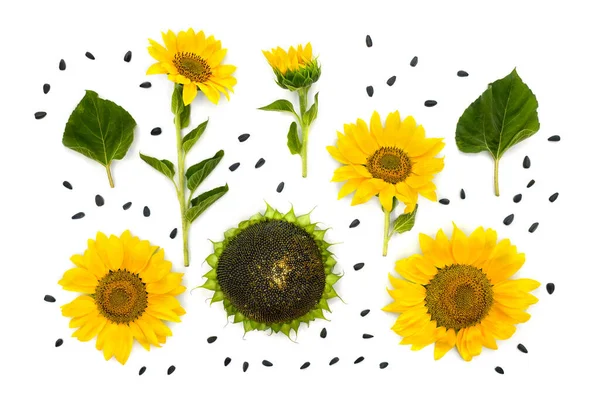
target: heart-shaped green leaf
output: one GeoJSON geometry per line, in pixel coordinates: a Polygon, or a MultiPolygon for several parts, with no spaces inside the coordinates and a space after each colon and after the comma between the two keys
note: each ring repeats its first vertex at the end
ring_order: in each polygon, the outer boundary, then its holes
{"type": "Polygon", "coordinates": [[[292,155],[293,154],[300,154],[302,146],[302,144],[299,140],[297,129],[297,122],[291,122],[289,130],[287,136],[287,145],[292,155]]]}
{"type": "Polygon", "coordinates": [[[190,167],[186,172],[187,186],[189,190],[193,193],[198,187],[208,176],[216,167],[224,156],[224,150],[219,150],[212,158],[206,159],[190,167]]]}
{"type": "Polygon", "coordinates": [[[258,108],[261,110],[270,111],[272,111],[289,112],[294,114],[295,116],[296,114],[293,105],[290,101],[283,99],[279,99],[281,100],[277,100],[270,104],[266,106],[258,108]]]}
{"type": "Polygon", "coordinates": [[[182,143],[183,148],[185,153],[188,153],[202,135],[207,127],[208,119],[202,123],[190,132],[183,138],[182,143]]]}
{"type": "Polygon", "coordinates": [[[173,163],[166,159],[160,160],[150,156],[147,156],[141,153],[139,153],[141,159],[158,171],[172,180],[175,174],[175,168],[173,163]]]}
{"type": "Polygon", "coordinates": [[[399,215],[397,219],[395,220],[393,229],[395,233],[401,234],[405,232],[409,231],[414,227],[416,215],[417,214],[418,204],[417,204],[412,212],[399,215]]]}
{"type": "Polygon", "coordinates": [[[224,185],[226,186],[221,186],[201,194],[192,200],[191,203],[192,207],[187,210],[186,214],[186,218],[190,223],[200,216],[204,211],[225,194],[228,190],[228,185],[224,185]]]}

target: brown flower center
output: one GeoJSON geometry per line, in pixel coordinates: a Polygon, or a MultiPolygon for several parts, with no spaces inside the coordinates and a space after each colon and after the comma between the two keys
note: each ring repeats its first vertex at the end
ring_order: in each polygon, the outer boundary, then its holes
{"type": "Polygon", "coordinates": [[[370,156],[367,160],[367,168],[374,178],[382,179],[387,182],[393,184],[404,181],[411,173],[412,167],[412,163],[406,152],[399,148],[395,147],[381,147],[370,156]]]}
{"type": "Polygon", "coordinates": [[[454,264],[440,269],[429,284],[425,286],[426,290],[425,304],[432,319],[436,321],[438,326],[442,326],[457,331],[477,324],[486,317],[493,303],[493,288],[485,273],[480,269],[464,264],[454,264]]]}
{"type": "Polygon", "coordinates": [[[188,52],[177,52],[174,57],[173,62],[179,73],[193,82],[200,83],[204,83],[211,76],[212,72],[210,67],[204,58],[201,57],[194,53],[188,52]]]}
{"type": "Polygon", "coordinates": [[[148,305],[147,293],[145,285],[137,274],[133,274],[125,270],[118,270],[116,271],[111,271],[99,281],[95,291],[94,297],[98,308],[101,314],[106,318],[117,323],[130,323],[143,314],[148,305]]]}

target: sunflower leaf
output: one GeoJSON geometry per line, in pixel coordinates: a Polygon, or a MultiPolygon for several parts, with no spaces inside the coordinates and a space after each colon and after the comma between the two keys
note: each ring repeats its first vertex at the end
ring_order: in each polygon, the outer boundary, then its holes
{"type": "Polygon", "coordinates": [[[132,143],[134,138],[134,129],[137,123],[126,110],[112,101],[100,98],[96,92],[87,89],[85,95],[71,114],[64,130],[62,142],[64,146],[78,152],[106,167],[112,187],[112,178],[110,174],[111,161],[123,159],[132,143]]]}
{"type": "Polygon", "coordinates": [[[197,218],[228,191],[228,185],[224,185],[226,186],[221,186],[203,193],[198,196],[191,201],[192,207],[187,210],[185,215],[187,220],[191,223],[197,218]]]}
{"type": "Polygon", "coordinates": [[[194,192],[198,187],[210,174],[216,167],[224,156],[224,151],[220,150],[212,157],[204,160],[192,166],[187,170],[185,174],[187,181],[187,186],[190,191],[194,192]]]}
{"type": "Polygon", "coordinates": [[[464,111],[457,124],[456,131],[456,142],[458,149],[466,153],[476,153],[487,150],[495,160],[495,173],[496,195],[499,195],[497,180],[498,162],[505,152],[513,146],[530,137],[538,131],[540,126],[537,112],[538,104],[536,97],[531,90],[522,80],[515,69],[508,75],[488,85],[487,89],[464,111]]]}
{"type": "Polygon", "coordinates": [[[297,122],[291,122],[289,130],[287,136],[287,145],[292,155],[293,154],[300,154],[302,146],[302,144],[299,140],[297,128],[297,122]]]}
{"type": "MultiPolygon", "coordinates": [[[[187,154],[192,148],[202,135],[207,127],[208,119],[202,123],[190,132],[183,138],[182,143],[184,151],[187,154]]],[[[189,124],[189,117],[188,122],[189,124]]]]}
{"type": "Polygon", "coordinates": [[[417,204],[412,212],[399,215],[397,219],[395,220],[393,229],[395,233],[401,234],[405,232],[409,231],[414,227],[416,215],[417,214],[418,204],[417,204]]]}
{"type": "Polygon", "coordinates": [[[175,174],[175,169],[173,163],[166,159],[160,160],[156,158],[139,153],[140,158],[149,165],[167,177],[172,180],[175,174]]]}
{"type": "Polygon", "coordinates": [[[270,111],[272,111],[289,112],[297,116],[292,103],[290,101],[283,99],[279,99],[281,100],[277,100],[270,104],[266,106],[258,108],[261,110],[270,111]]]}
{"type": "Polygon", "coordinates": [[[314,102],[310,108],[304,113],[303,117],[303,121],[305,125],[311,125],[314,120],[316,119],[318,112],[318,97],[319,93],[317,91],[314,98],[314,102]]]}
{"type": "Polygon", "coordinates": [[[180,123],[180,127],[185,128],[189,125],[190,121],[191,109],[191,105],[185,105],[183,101],[183,86],[180,84],[176,84],[172,96],[171,109],[173,114],[176,116],[179,116],[180,123]]]}

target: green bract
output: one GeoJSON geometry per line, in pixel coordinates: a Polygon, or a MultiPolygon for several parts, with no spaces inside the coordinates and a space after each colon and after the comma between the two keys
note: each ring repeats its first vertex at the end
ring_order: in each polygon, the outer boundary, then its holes
{"type": "Polygon", "coordinates": [[[283,75],[280,70],[273,68],[276,78],[276,83],[283,88],[291,91],[295,91],[302,88],[309,88],[313,83],[317,82],[321,74],[321,68],[316,59],[296,70],[289,70],[283,75]]]}

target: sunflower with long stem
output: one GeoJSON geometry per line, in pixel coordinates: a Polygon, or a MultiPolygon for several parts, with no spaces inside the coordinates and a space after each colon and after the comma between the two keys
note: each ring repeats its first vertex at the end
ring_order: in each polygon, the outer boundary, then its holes
{"type": "Polygon", "coordinates": [[[161,160],[139,153],[142,159],[173,182],[180,207],[183,244],[184,266],[189,266],[188,240],[190,224],[210,206],[228,191],[228,185],[218,187],[194,197],[195,191],[218,164],[224,155],[223,150],[219,150],[214,156],[185,169],[186,156],[202,135],[207,127],[208,120],[204,122],[183,136],[181,131],[190,125],[191,104],[196,97],[199,89],[212,103],[217,104],[222,93],[228,99],[237,80],[232,76],[236,66],[221,64],[228,50],[221,48],[221,43],[212,36],[208,37],[200,30],[197,34],[190,28],[187,32],[181,31],[176,35],[172,30],[162,34],[164,46],[151,39],[148,51],[157,61],[149,67],[147,74],[167,74],[169,80],[175,82],[171,107],[174,117],[177,158],[177,168],[168,160],[161,160]]]}

